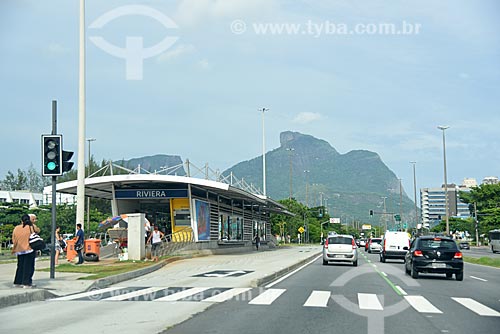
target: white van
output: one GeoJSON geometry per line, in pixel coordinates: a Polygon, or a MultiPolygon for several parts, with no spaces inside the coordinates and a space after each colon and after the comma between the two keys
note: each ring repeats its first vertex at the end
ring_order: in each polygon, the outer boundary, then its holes
{"type": "Polygon", "coordinates": [[[409,249],[410,243],[410,236],[407,232],[393,231],[386,231],[384,235],[381,243],[382,247],[380,254],[380,262],[384,262],[388,259],[400,259],[404,260],[406,254],[409,249]]]}

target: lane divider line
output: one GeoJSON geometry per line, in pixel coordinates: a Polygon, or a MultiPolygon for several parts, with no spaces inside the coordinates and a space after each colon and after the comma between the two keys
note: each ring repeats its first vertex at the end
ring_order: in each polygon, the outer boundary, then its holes
{"type": "Polygon", "coordinates": [[[488,280],[473,276],[471,276],[469,277],[480,281],[487,282],[488,280]]]}
{"type": "Polygon", "coordinates": [[[265,288],[270,288],[275,285],[281,282],[297,272],[301,270],[307,266],[313,263],[323,256],[321,253],[320,255],[319,255],[309,262],[291,272],[272,282],[266,285],[265,288]]]}

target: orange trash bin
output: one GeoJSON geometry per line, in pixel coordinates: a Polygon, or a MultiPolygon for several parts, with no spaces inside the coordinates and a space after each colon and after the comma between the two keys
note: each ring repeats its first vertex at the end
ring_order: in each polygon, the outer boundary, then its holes
{"type": "Polygon", "coordinates": [[[76,239],[72,239],[70,240],[66,240],[66,246],[67,244],[66,251],[66,257],[68,261],[72,261],[77,255],[77,253],[74,248],[76,241],[76,239]]]}
{"type": "Polygon", "coordinates": [[[84,259],[87,261],[98,261],[99,259],[100,254],[101,240],[99,239],[86,239],[84,242],[84,250],[85,254],[84,255],[84,259]]]}

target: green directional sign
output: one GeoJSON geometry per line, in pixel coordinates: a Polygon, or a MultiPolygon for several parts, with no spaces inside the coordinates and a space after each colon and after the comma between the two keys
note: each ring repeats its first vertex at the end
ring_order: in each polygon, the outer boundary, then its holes
{"type": "Polygon", "coordinates": [[[401,216],[398,214],[394,216],[395,220],[397,221],[401,221],[401,216]]]}

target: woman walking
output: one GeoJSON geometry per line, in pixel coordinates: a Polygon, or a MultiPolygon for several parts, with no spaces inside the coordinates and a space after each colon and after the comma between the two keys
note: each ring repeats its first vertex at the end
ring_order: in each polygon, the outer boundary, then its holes
{"type": "MultiPolygon", "coordinates": [[[[29,215],[23,215],[21,219],[21,223],[14,228],[12,236],[13,244],[12,254],[13,253],[17,255],[17,267],[14,282],[14,287],[33,288],[37,285],[32,284],[32,278],[34,273],[36,252],[30,247],[29,242],[30,234],[34,232],[39,233],[40,229],[33,223],[29,215]]],[[[32,220],[36,221],[36,217],[32,220]]]]}

